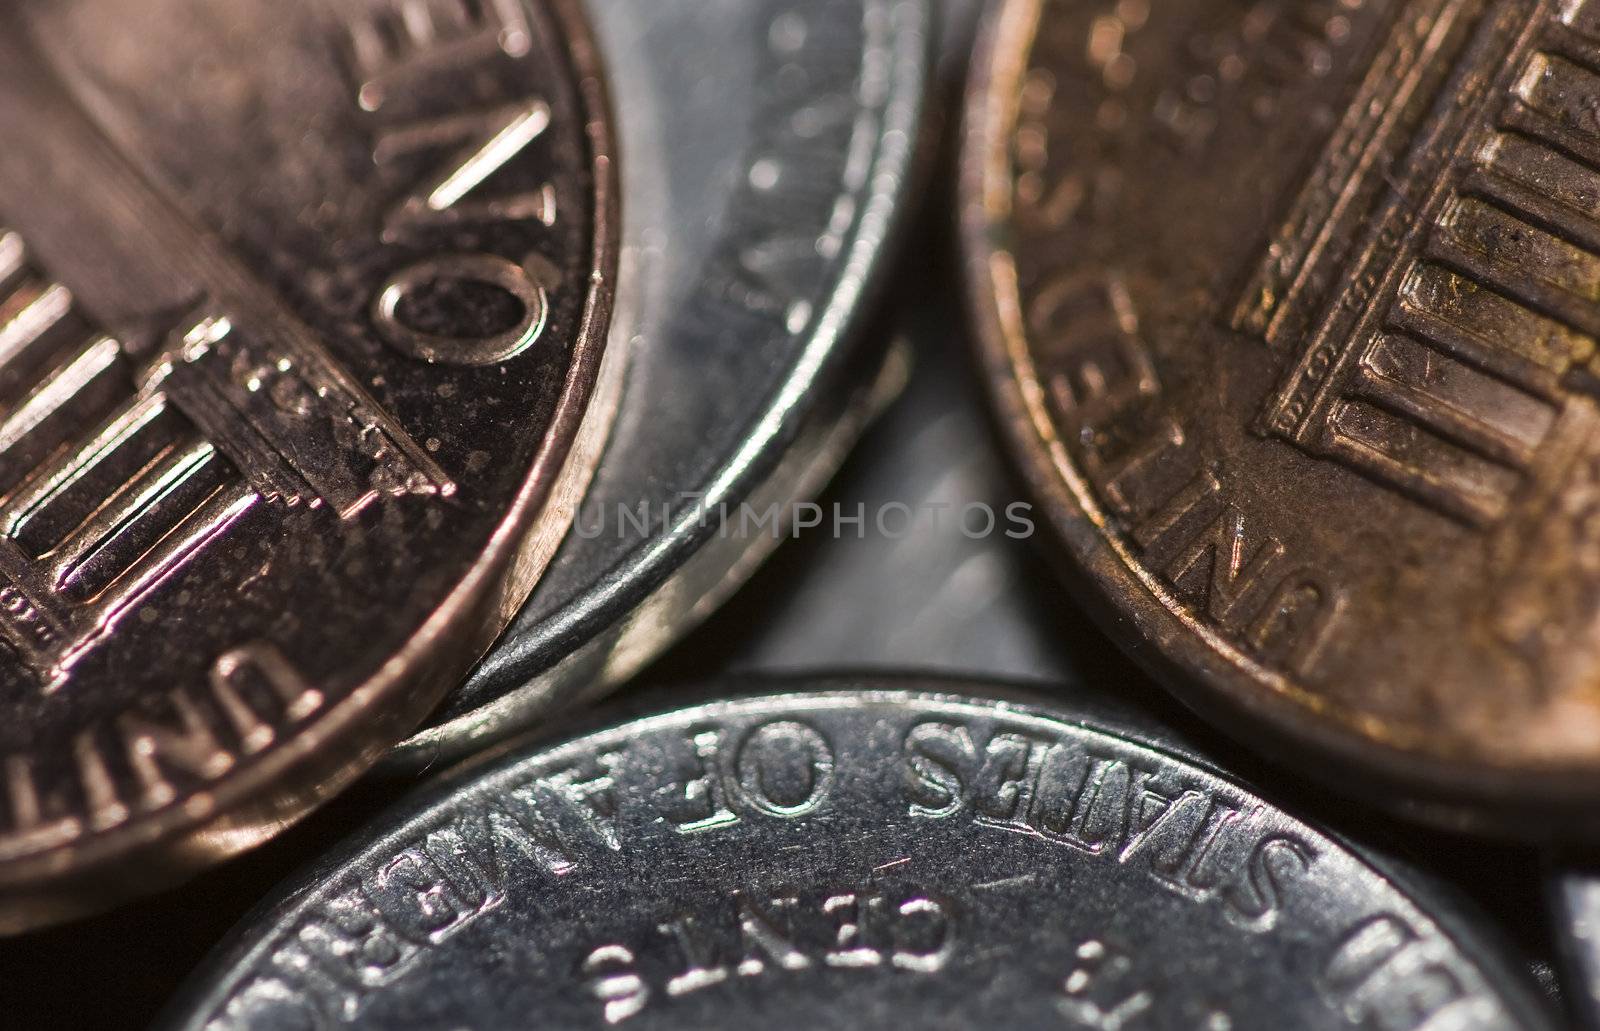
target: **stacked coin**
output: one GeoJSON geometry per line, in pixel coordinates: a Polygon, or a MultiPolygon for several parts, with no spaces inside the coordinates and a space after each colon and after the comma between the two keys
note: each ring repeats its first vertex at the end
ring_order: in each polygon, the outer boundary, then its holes
{"type": "Polygon", "coordinates": [[[1600,1021],[1599,698],[1587,480],[1600,406],[1600,8],[1586,0],[1259,0],[1164,6],[1129,0],[151,0],[21,0],[0,12],[0,669],[0,973],[17,1026],[247,1029],[617,1027],[1541,1028],[1600,1021]],[[128,973],[129,942],[162,954],[128,973]]]}
{"type": "Polygon", "coordinates": [[[623,285],[639,302],[631,332],[634,355],[616,429],[571,533],[505,639],[421,731],[398,747],[394,759],[412,766],[467,754],[582,696],[592,696],[627,679],[734,590],[780,537],[770,529],[792,519],[788,506],[825,483],[871,412],[881,353],[850,354],[865,301],[881,279],[889,237],[900,221],[926,84],[929,13],[925,4],[890,0],[592,0],[589,13],[608,55],[624,150],[624,258],[636,280],[623,285]]]}

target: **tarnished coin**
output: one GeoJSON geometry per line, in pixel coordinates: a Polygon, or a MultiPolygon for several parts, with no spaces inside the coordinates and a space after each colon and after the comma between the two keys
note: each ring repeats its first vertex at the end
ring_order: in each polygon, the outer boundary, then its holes
{"type": "Polygon", "coordinates": [[[1415,813],[1539,832],[1600,829],[1600,539],[1593,513],[1600,472],[1595,335],[1600,329],[1600,4],[1437,0],[1176,4],[1013,1],[1004,5],[970,87],[962,205],[971,288],[989,374],[1007,430],[1050,517],[1122,633],[1192,703],[1238,733],[1302,761],[1307,770],[1415,813]]]}
{"type": "MultiPolygon", "coordinates": [[[[950,221],[925,219],[898,270],[894,321],[911,368],[908,385],[865,435],[820,501],[824,522],[794,545],[750,589],[761,611],[728,660],[731,668],[763,671],[814,670],[823,655],[830,668],[860,672],[874,669],[1059,682],[1074,680],[1074,661],[1049,613],[1060,591],[1049,579],[1032,576],[1033,506],[1010,487],[992,435],[981,416],[982,391],[969,371],[950,221]]],[[[958,97],[972,49],[980,0],[936,0],[940,24],[938,88],[951,101],[958,97]]],[[[948,197],[947,162],[940,160],[930,194],[948,197]]],[[[933,115],[954,118],[954,106],[933,115]]]]}
{"type": "Polygon", "coordinates": [[[853,345],[906,201],[932,47],[928,0],[595,0],[588,7],[612,76],[624,162],[624,262],[640,281],[632,364],[613,436],[575,524],[545,578],[500,644],[424,730],[394,755],[397,765],[419,765],[466,753],[587,692],[615,687],[715,608],[786,535],[790,502],[813,495],[834,471],[871,409],[872,368],[859,368],[853,345]]]}
{"type": "Polygon", "coordinates": [[[452,780],[367,827],[244,923],[171,1014],[173,1026],[210,1031],[351,1026],[428,1028],[621,1027],[849,1027],[1494,1028],[1543,1026],[1539,1005],[1465,921],[1390,872],[1188,756],[1069,713],[1020,702],[839,682],[826,691],[697,704],[557,745],[523,750],[452,780]]]}
{"type": "Polygon", "coordinates": [[[262,840],[347,780],[411,727],[493,640],[565,529],[552,495],[594,458],[573,447],[598,375],[615,259],[611,142],[596,56],[571,0],[391,3],[164,0],[57,2],[7,4],[0,30],[0,676],[0,932],[90,909],[262,840]]]}

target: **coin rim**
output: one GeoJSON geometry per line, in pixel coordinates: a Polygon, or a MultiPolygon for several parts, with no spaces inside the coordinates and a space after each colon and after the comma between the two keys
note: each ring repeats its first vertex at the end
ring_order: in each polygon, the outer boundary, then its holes
{"type": "Polygon", "coordinates": [[[1169,762],[1217,780],[1263,803],[1342,851],[1417,910],[1482,975],[1486,987],[1522,1028],[1555,1028],[1555,1018],[1524,969],[1513,961],[1510,942],[1495,923],[1471,919],[1481,907],[1432,875],[1382,851],[1355,842],[1342,831],[1285,803],[1282,792],[1231,773],[1175,731],[1113,697],[1058,700],[1046,693],[1050,685],[933,674],[827,672],[810,674],[726,674],[706,682],[671,685],[582,714],[551,735],[525,736],[468,759],[362,822],[277,884],[232,927],[179,988],[151,1026],[164,1029],[198,1028],[201,1011],[209,1019],[229,996],[218,993],[247,958],[271,942],[274,934],[254,934],[308,890],[315,890],[378,848],[403,839],[457,796],[473,791],[481,782],[511,774],[517,767],[560,763],[571,753],[586,754],[596,741],[686,726],[730,711],[743,715],[775,709],[795,718],[821,708],[863,710],[879,705],[960,708],[985,718],[1031,720],[1108,737],[1148,751],[1169,762]]]}
{"type": "Polygon", "coordinates": [[[373,673],[327,709],[277,743],[236,777],[225,774],[214,783],[151,812],[134,811],[124,823],[103,831],[87,829],[71,843],[0,864],[0,935],[17,933],[92,912],[177,879],[265,841],[341,790],[380,758],[383,750],[418,724],[495,639],[509,615],[533,587],[568,524],[541,523],[541,515],[572,518],[569,506],[550,504],[571,463],[605,358],[620,246],[620,208],[613,115],[601,57],[579,0],[541,0],[560,36],[570,68],[592,185],[592,243],[583,277],[587,292],[577,334],[561,343],[572,355],[550,422],[526,474],[478,557],[427,617],[373,673]]]}
{"type": "Polygon", "coordinates": [[[1031,350],[1008,229],[1012,206],[1010,145],[1020,117],[1020,89],[1046,5],[1040,0],[1007,0],[986,15],[965,91],[957,206],[969,321],[983,375],[1007,449],[1036,497],[1045,501],[1049,522],[1072,560],[1063,571],[1067,582],[1104,630],[1184,703],[1237,739],[1342,790],[1357,789],[1367,800],[1406,816],[1449,827],[1536,837],[1599,832],[1600,769],[1578,765],[1516,766],[1423,747],[1429,743],[1425,734],[1397,735],[1375,718],[1304,688],[1258,664],[1214,632],[1186,616],[1123,544],[1055,429],[1031,350]]]}

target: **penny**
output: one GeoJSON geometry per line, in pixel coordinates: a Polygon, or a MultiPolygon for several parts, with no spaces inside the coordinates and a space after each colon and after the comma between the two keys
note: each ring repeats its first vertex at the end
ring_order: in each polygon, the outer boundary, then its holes
{"type": "Polygon", "coordinates": [[[1538,834],[1595,832],[1600,790],[1599,577],[1592,510],[1600,458],[1594,354],[1600,277],[1600,132],[1586,112],[1600,95],[1600,5],[1436,0],[1180,5],[1011,1],[991,24],[991,41],[970,86],[962,203],[969,282],[990,382],[1013,449],[1108,623],[1190,703],[1243,738],[1368,798],[1440,821],[1538,834]]]}
{"type": "Polygon", "coordinates": [[[951,86],[964,80],[972,52],[977,25],[984,7],[984,0],[935,0],[935,7],[940,23],[938,70],[941,86],[951,86]]]}
{"type": "Polygon", "coordinates": [[[859,352],[857,337],[907,205],[933,41],[927,0],[597,0],[588,7],[612,77],[623,150],[624,265],[633,269],[638,300],[629,375],[612,437],[576,522],[545,577],[500,644],[422,730],[391,757],[397,768],[415,768],[468,753],[574,701],[616,687],[718,606],[754,570],[794,523],[792,503],[813,496],[831,475],[877,403],[871,381],[881,348],[859,352]]]}
{"type": "Polygon", "coordinates": [[[361,830],[244,923],[169,1012],[170,1026],[208,1030],[341,1027],[742,1027],[777,1019],[786,1027],[1020,1026],[1259,1028],[1348,1026],[1486,1028],[1545,1026],[1539,1005],[1468,920],[1399,873],[1316,830],[1191,756],[1073,711],[968,693],[961,684],[898,685],[835,681],[814,691],[691,704],[554,745],[531,746],[455,777],[361,830]]]}
{"type": "Polygon", "coordinates": [[[606,102],[588,33],[571,2],[416,3],[153,0],[137,12],[106,2],[9,4],[0,31],[0,685],[0,932],[60,919],[154,886],[262,840],[338,788],[412,727],[494,639],[565,529],[553,497],[595,460],[576,445],[601,364],[615,260],[615,203],[606,102]]]}

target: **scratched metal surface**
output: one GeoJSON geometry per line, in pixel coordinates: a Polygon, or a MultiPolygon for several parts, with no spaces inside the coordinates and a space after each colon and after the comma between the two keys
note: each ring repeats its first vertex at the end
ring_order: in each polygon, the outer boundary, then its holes
{"type": "Polygon", "coordinates": [[[809,1027],[1148,1026],[1220,1029],[1367,1026],[1546,1027],[1545,1013],[1519,974],[1459,916],[1384,863],[1371,861],[1198,762],[1084,712],[985,697],[981,684],[839,681],[806,685],[810,691],[686,705],[562,743],[524,749],[450,779],[362,828],[245,922],[163,1026],[212,1031],[358,1026],[417,1028],[616,1027],[809,1027]]]}

